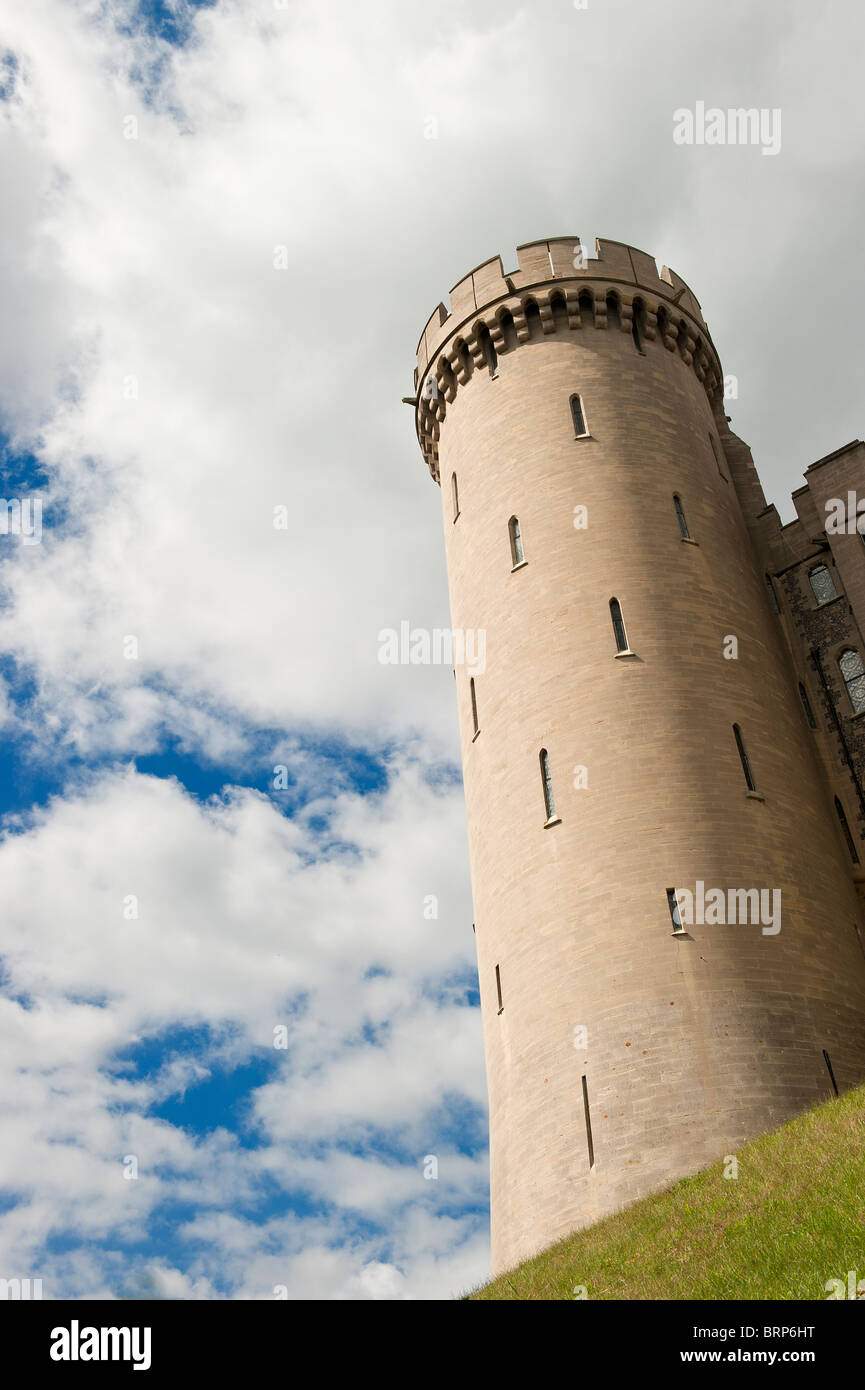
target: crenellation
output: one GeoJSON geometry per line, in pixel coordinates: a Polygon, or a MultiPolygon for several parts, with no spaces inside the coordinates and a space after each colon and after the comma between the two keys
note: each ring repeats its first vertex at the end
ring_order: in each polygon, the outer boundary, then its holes
{"type": "MultiPolygon", "coordinates": [[[[603,278],[633,283],[637,283],[635,271],[630,248],[627,244],[601,238],[596,238],[596,263],[599,271],[603,271],[603,278]]],[[[658,280],[656,267],[652,261],[652,278],[649,282],[650,286],[658,280]]]]}
{"type": "Polygon", "coordinates": [[[479,306],[485,306],[509,293],[504,277],[501,256],[497,256],[478,267],[473,273],[475,296],[479,306]]]}
{"type": "Polygon", "coordinates": [[[435,350],[434,345],[440,340],[441,330],[448,320],[449,316],[443,303],[439,303],[425,326],[418,344],[417,352],[418,366],[421,373],[423,373],[435,350]]]}
{"type": "Polygon", "coordinates": [[[620,285],[640,286],[656,304],[666,300],[674,310],[692,317],[701,328],[706,329],[699,304],[683,280],[665,266],[659,275],[653,258],[625,244],[597,238],[595,257],[582,257],[580,239],[577,235],[524,244],[517,249],[519,268],[509,276],[504,272],[500,255],[488,260],[457,282],[450,293],[450,311],[440,304],[427,324],[418,347],[419,368],[424,371],[447,337],[459,330],[466,318],[510,296],[520,295],[543,285],[570,279],[578,283],[588,280],[604,280],[608,287],[620,285]]]}
{"type": "Polygon", "coordinates": [[[654,257],[638,249],[631,247],[629,251],[635,282],[641,285],[654,286],[658,292],[662,291],[662,278],[658,270],[657,263],[654,257]]]}
{"type": "Polygon", "coordinates": [[[570,237],[550,239],[547,243],[553,270],[553,274],[556,279],[573,277],[580,263],[585,259],[579,237],[570,237]]]}
{"type": "Polygon", "coordinates": [[[554,272],[550,257],[550,247],[548,241],[539,241],[525,244],[516,248],[519,268],[512,276],[513,282],[517,289],[523,289],[552,278],[554,272]]]}
{"type": "MultiPolygon", "coordinates": [[[[723,378],[713,346],[702,341],[708,334],[697,302],[680,278],[665,268],[659,276],[654,259],[621,243],[597,239],[598,256],[581,262],[579,237],[528,243],[518,248],[520,269],[509,277],[504,275],[500,256],[492,258],[458,281],[451,292],[450,314],[440,305],[429,320],[419,346],[415,390],[422,394],[422,383],[430,373],[441,376],[440,361],[448,361],[454,373],[454,389],[441,392],[452,405],[457,387],[467,386],[475,370],[483,366],[483,350],[477,335],[481,324],[487,325],[497,355],[509,350],[502,325],[507,315],[513,322],[517,347],[532,342],[526,311],[528,304],[537,305],[543,339],[587,327],[581,305],[591,304],[591,326],[600,331],[608,326],[607,297],[612,294],[619,304],[621,333],[630,333],[635,305],[640,304],[643,340],[650,345],[658,339],[657,324],[661,320],[663,346],[670,351],[677,349],[685,365],[691,366],[711,397],[716,393],[723,378]],[[568,325],[557,322],[553,307],[556,295],[564,298],[568,325]],[[673,290],[672,298],[664,300],[658,293],[673,290]]],[[[433,474],[437,478],[437,453],[432,441],[420,437],[426,415],[419,408],[417,421],[421,446],[433,474]]]]}
{"type": "Polygon", "coordinates": [[[449,298],[451,306],[450,318],[462,323],[469,317],[477,312],[478,306],[474,285],[474,277],[470,274],[458,283],[451,289],[449,298]]]}

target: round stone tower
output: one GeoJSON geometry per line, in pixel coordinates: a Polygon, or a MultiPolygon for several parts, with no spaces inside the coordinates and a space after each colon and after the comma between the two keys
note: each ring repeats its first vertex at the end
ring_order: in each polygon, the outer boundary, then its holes
{"type": "Polygon", "coordinates": [[[734,1151],[746,1140],[865,1077],[865,964],[856,927],[862,922],[848,858],[742,511],[757,476],[724,415],[722,370],[699,305],[681,278],[635,248],[603,240],[589,259],[573,236],[520,247],[518,272],[506,276],[497,257],[462,279],[423,330],[415,379],[418,438],[442,497],[453,628],[467,634],[472,660],[456,667],[490,1110],[493,1267],[498,1273],[567,1233],[734,1151]]]}

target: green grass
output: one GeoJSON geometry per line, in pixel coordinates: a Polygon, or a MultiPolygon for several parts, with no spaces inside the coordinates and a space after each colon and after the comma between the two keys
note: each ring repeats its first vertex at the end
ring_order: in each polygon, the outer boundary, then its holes
{"type": "Polygon", "coordinates": [[[856,1269],[858,1279],[865,1279],[865,1085],[820,1106],[739,1150],[737,1179],[726,1179],[722,1162],[565,1239],[468,1296],[473,1299],[571,1300],[580,1285],[591,1300],[764,1300],[827,1299],[826,1282],[856,1269]]]}

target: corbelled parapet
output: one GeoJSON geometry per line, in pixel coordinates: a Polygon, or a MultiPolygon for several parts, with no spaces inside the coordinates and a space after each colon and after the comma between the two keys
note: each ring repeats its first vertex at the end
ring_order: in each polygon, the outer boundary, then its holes
{"type": "Polygon", "coordinates": [[[483,365],[489,340],[498,355],[531,341],[529,317],[536,312],[543,336],[589,328],[608,329],[608,300],[616,299],[621,332],[632,333],[636,315],[643,341],[660,343],[695,371],[711,399],[722,389],[724,375],[697,299],[682,278],[665,266],[659,273],[654,258],[626,244],[597,238],[595,258],[587,255],[577,235],[528,243],[517,248],[519,270],[505,274],[500,255],[483,263],[458,282],[450,292],[450,313],[441,303],[427,322],[418,344],[415,376],[417,436],[432,476],[438,482],[438,438],[448,405],[468,382],[474,369],[483,365]]]}

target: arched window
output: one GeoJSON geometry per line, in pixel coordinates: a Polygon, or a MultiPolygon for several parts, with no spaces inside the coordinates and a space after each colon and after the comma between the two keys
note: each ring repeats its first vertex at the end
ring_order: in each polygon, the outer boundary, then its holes
{"type": "Polygon", "coordinates": [[[865,668],[860,654],[855,649],[846,649],[839,658],[838,663],[853,710],[857,713],[865,709],[865,668]]]}
{"type": "Polygon", "coordinates": [[[620,604],[616,598],[611,598],[610,603],[610,610],[617,648],[617,652],[627,652],[629,648],[620,604]]]}
{"type": "Polygon", "coordinates": [[[461,342],[457,350],[457,356],[462,368],[464,378],[468,380],[471,378],[473,367],[472,357],[469,349],[465,342],[461,342]]]}
{"type": "Polygon", "coordinates": [[[674,494],[674,505],[681,533],[683,539],[691,539],[686,519],[680,498],[674,494]]]}
{"type": "Polygon", "coordinates": [[[453,521],[455,522],[460,513],[457,476],[456,473],[452,473],[451,479],[453,507],[453,521]]]}
{"type": "Polygon", "coordinates": [[[810,727],[816,729],[817,725],[804,685],[800,682],[798,687],[801,701],[810,727]]]}
{"type": "Polygon", "coordinates": [[[584,291],[579,294],[578,299],[579,309],[581,320],[583,326],[594,326],[594,296],[588,291],[584,291]]]}
{"type": "Polygon", "coordinates": [[[529,338],[530,340],[534,341],[542,339],[543,335],[543,329],[539,309],[537,303],[533,300],[528,300],[525,304],[524,309],[529,338]]]}
{"type": "Polygon", "coordinates": [[[684,320],[680,320],[676,342],[679,353],[684,357],[688,344],[688,333],[687,326],[684,320]]]}
{"type": "Polygon", "coordinates": [[[481,323],[477,330],[477,338],[491,377],[495,378],[498,374],[498,357],[488,328],[485,323],[481,323]]]}
{"type": "Polygon", "coordinates": [[[514,349],[518,346],[518,338],[514,321],[513,316],[510,310],[504,309],[498,316],[504,342],[505,351],[510,351],[514,349]]]}
{"type": "Polygon", "coordinates": [[[475,682],[474,678],[470,678],[470,693],[473,728],[473,735],[477,736],[479,729],[477,704],[475,682]]]}
{"type": "Polygon", "coordinates": [[[830,601],[838,596],[832,576],[826,564],[818,564],[809,571],[808,578],[817,603],[822,604],[830,601]]]}
{"type": "Polygon", "coordinates": [[[631,328],[633,341],[638,352],[644,354],[643,343],[643,334],[644,306],[643,301],[639,299],[634,299],[632,306],[632,321],[631,328]]]}
{"type": "Polygon", "coordinates": [[[660,342],[664,345],[668,329],[668,313],[665,307],[660,306],[657,311],[657,331],[660,342]]]}
{"type": "Polygon", "coordinates": [[[542,749],[539,756],[542,781],[546,822],[552,821],[556,816],[556,811],[552,785],[549,756],[546,749],[542,749]]]}
{"type": "Polygon", "coordinates": [[[606,297],[608,327],[612,328],[621,329],[620,307],[618,297],[615,293],[609,292],[606,297]]]}
{"type": "Polygon", "coordinates": [[[587,437],[588,433],[584,411],[581,398],[579,394],[573,394],[570,399],[571,410],[575,433],[577,438],[587,437]]]}
{"type": "Polygon", "coordinates": [[[524,557],[519,520],[514,515],[509,521],[508,525],[512,560],[512,565],[514,568],[524,563],[524,557]]]}
{"type": "Polygon", "coordinates": [[[750,791],[757,791],[756,784],[754,780],[748,755],[745,748],[740,728],[737,724],[733,724],[733,729],[735,740],[747,786],[750,791]]]}
{"type": "Polygon", "coordinates": [[[550,305],[556,332],[567,332],[569,328],[569,324],[566,300],[563,294],[556,292],[550,297],[550,305]]]}
{"type": "Polygon", "coordinates": [[[728,480],[722,466],[720,452],[718,444],[713,434],[709,431],[709,440],[715,460],[718,471],[722,478],[726,481],[728,480]]]}
{"type": "Polygon", "coordinates": [[[846,816],[840,801],[837,796],[834,799],[835,807],[839,822],[847,844],[851,859],[855,863],[859,863],[859,856],[857,852],[847,820],[846,816]]]}
{"type": "Polygon", "coordinates": [[[770,576],[767,572],[764,576],[767,589],[773,610],[776,614],[780,614],[780,608],[774,585],[770,576]]]}

